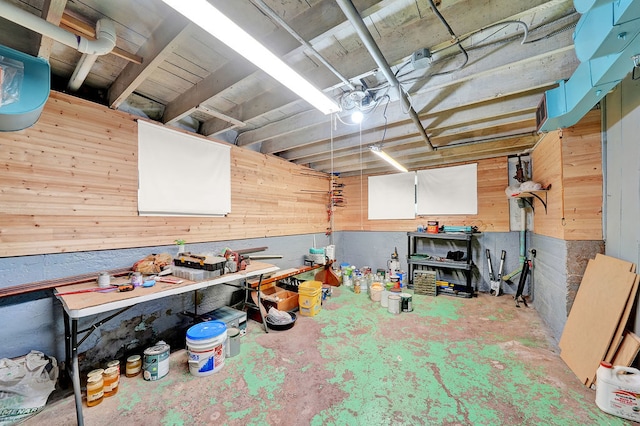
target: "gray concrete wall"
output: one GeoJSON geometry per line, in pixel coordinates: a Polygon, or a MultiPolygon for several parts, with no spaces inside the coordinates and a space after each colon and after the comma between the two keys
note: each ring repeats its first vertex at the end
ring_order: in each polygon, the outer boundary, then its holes
{"type": "MultiPolygon", "coordinates": [[[[607,255],[640,265],[640,228],[638,224],[640,213],[640,145],[637,140],[640,133],[640,80],[633,81],[628,76],[619,86],[606,97],[604,120],[605,134],[605,145],[602,150],[605,160],[603,167],[605,188],[604,230],[607,255]]],[[[640,333],[640,310],[636,310],[633,332],[640,333]]]]}
{"type": "MultiPolygon", "coordinates": [[[[359,267],[364,265],[372,267],[374,271],[379,268],[385,269],[393,251],[397,247],[402,270],[407,271],[408,241],[406,232],[355,232],[338,232],[336,250],[339,263],[345,262],[359,267]]],[[[488,266],[484,249],[489,248],[491,253],[494,271],[497,275],[499,265],[500,253],[502,249],[507,251],[504,269],[505,273],[512,271],[519,266],[519,232],[510,232],[508,233],[481,233],[472,241],[472,260],[475,266],[473,282],[475,287],[482,292],[488,292],[490,288],[488,266]]],[[[464,250],[464,242],[444,242],[427,247],[428,254],[439,256],[446,256],[447,251],[464,250]]],[[[503,291],[507,294],[515,294],[517,283],[511,285],[503,283],[503,291]]],[[[461,276],[460,281],[464,282],[461,276]]]]}
{"type": "Polygon", "coordinates": [[[555,342],[559,341],[567,316],[567,254],[566,241],[541,235],[533,234],[531,238],[531,248],[535,248],[536,256],[533,262],[532,287],[534,295],[534,306],[551,331],[555,342]]]}

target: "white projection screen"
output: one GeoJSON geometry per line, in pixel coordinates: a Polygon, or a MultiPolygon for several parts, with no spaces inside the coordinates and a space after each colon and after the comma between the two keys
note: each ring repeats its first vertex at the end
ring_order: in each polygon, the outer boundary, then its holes
{"type": "Polygon", "coordinates": [[[368,179],[368,220],[396,219],[415,219],[415,173],[411,172],[378,176],[370,176],[368,179]]]}
{"type": "Polygon", "coordinates": [[[230,153],[230,146],[187,134],[161,126],[138,120],[138,169],[139,173],[138,206],[139,216],[159,216],[222,216],[228,214],[231,210],[230,153]]]}
{"type": "Polygon", "coordinates": [[[477,163],[464,165],[417,171],[417,215],[462,215],[477,214],[477,163]]]}

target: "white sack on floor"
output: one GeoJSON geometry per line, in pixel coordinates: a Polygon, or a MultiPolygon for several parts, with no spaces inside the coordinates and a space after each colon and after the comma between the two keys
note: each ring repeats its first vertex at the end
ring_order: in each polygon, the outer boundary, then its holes
{"type": "Polygon", "coordinates": [[[0,425],[2,426],[14,424],[34,415],[43,409],[49,396],[54,389],[58,376],[58,368],[56,359],[38,351],[32,351],[28,354],[18,358],[10,359],[6,358],[0,359],[0,425]]]}

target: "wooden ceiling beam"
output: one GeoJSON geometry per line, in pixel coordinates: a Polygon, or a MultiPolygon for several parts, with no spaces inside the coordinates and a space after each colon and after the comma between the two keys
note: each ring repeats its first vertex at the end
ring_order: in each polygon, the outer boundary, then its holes
{"type": "MultiPolygon", "coordinates": [[[[60,24],[68,0],[45,0],[43,4],[42,13],[42,18],[48,22],[57,26],[60,24]]],[[[44,59],[49,60],[54,40],[45,36],[40,36],[40,44],[37,56],[44,59]]]]}
{"type": "MultiPolygon", "coordinates": [[[[485,101],[511,93],[517,93],[548,85],[571,75],[579,63],[574,54],[570,34],[564,34],[554,43],[547,43],[541,46],[527,45],[523,46],[518,42],[513,42],[507,46],[503,46],[496,52],[495,46],[476,50],[478,57],[472,64],[453,74],[454,78],[444,76],[425,80],[425,84],[416,92],[411,92],[412,103],[420,116],[462,106],[471,102],[475,103],[485,101]],[[546,62],[551,66],[540,72],[546,62]]],[[[281,152],[294,147],[302,141],[310,142],[330,138],[329,129],[311,124],[315,114],[309,110],[288,119],[282,120],[269,126],[270,141],[262,145],[262,153],[272,153],[281,152]],[[298,122],[303,123],[304,127],[298,126],[298,122]]],[[[404,119],[406,115],[394,96],[384,115],[384,108],[379,108],[367,118],[367,127],[376,127],[404,119]]],[[[266,141],[261,128],[241,133],[238,138],[238,145],[244,146],[266,141]]],[[[334,131],[334,137],[356,132],[355,127],[341,126],[334,131]]]]}
{"type": "Polygon", "coordinates": [[[108,91],[108,101],[111,108],[118,108],[166,59],[190,34],[191,26],[188,20],[181,16],[166,18],[156,29],[146,43],[139,48],[138,53],[147,60],[142,63],[129,63],[112,83],[108,91]]]}
{"type": "MultiPolygon", "coordinates": [[[[475,124],[487,126],[489,122],[501,119],[512,119],[527,113],[531,118],[535,112],[535,108],[541,96],[539,89],[528,95],[513,97],[499,98],[491,102],[487,102],[427,115],[420,119],[427,129],[430,135],[450,129],[455,129],[475,124]]],[[[363,143],[371,144],[382,139],[391,140],[402,137],[415,132],[415,127],[407,121],[403,124],[395,123],[387,128],[386,134],[383,128],[372,129],[363,133],[363,143]]],[[[285,151],[279,155],[288,160],[301,160],[316,161],[308,158],[325,153],[330,140],[324,140],[320,142],[285,151]]],[[[360,135],[350,135],[334,139],[333,145],[335,150],[350,148],[355,144],[360,135]]]]}

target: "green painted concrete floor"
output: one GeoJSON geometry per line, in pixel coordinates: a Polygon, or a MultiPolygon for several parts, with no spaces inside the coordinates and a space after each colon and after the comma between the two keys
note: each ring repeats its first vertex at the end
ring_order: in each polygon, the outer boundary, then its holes
{"type": "MultiPolygon", "coordinates": [[[[583,386],[560,358],[534,308],[516,308],[512,297],[506,295],[495,298],[484,293],[473,299],[413,295],[414,312],[393,315],[363,294],[354,294],[339,286],[315,317],[300,317],[292,329],[266,334],[257,322],[249,321],[248,332],[241,340],[241,354],[226,360],[224,367],[209,377],[194,377],[188,372],[186,351],[180,350],[171,354],[170,374],[155,383],[123,376],[118,394],[93,407],[84,407],[85,424],[90,425],[367,425],[620,425],[632,423],[603,412],[595,405],[595,392],[583,386]]],[[[26,425],[67,425],[75,423],[74,398],[68,397],[47,406],[44,411],[27,421],[26,425]]]]}

